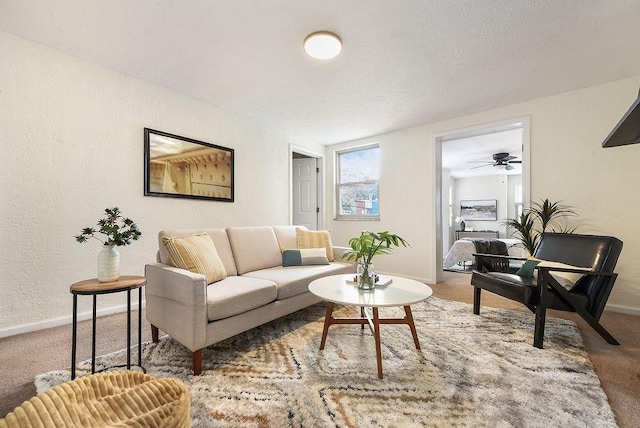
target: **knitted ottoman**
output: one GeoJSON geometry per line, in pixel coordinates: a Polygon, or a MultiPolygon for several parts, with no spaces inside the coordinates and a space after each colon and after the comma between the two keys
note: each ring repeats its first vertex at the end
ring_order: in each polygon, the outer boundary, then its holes
{"type": "Polygon", "coordinates": [[[190,427],[190,399],[188,390],[180,380],[172,378],[159,378],[139,372],[129,371],[114,371],[85,376],[61,384],[41,393],[27,401],[0,420],[0,428],[48,427],[172,427],[190,427]]]}

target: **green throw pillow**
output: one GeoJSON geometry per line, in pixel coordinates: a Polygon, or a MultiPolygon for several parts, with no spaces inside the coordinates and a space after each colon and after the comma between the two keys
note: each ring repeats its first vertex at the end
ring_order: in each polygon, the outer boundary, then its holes
{"type": "Polygon", "coordinates": [[[308,249],[284,250],[282,254],[283,267],[292,266],[321,265],[325,265],[329,264],[325,248],[312,248],[308,249]]]}
{"type": "Polygon", "coordinates": [[[527,260],[516,273],[518,276],[530,278],[534,277],[534,269],[542,260],[538,259],[534,257],[527,258],[527,260]]]}

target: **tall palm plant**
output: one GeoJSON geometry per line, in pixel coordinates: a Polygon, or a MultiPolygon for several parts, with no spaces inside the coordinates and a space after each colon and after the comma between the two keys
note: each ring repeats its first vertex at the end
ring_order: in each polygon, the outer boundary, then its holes
{"type": "Polygon", "coordinates": [[[533,254],[540,241],[541,234],[545,232],[566,233],[574,233],[575,227],[569,228],[564,222],[565,218],[577,215],[570,206],[562,204],[559,201],[551,203],[549,199],[545,199],[540,202],[533,202],[530,208],[526,209],[517,219],[508,219],[503,222],[504,225],[514,230],[514,236],[521,240],[525,248],[532,254],[533,254]]]}

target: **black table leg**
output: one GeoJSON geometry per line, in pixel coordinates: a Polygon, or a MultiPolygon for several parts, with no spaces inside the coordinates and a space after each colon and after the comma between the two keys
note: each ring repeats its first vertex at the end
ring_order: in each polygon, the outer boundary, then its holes
{"type": "Polygon", "coordinates": [[[73,314],[72,337],[72,345],[71,366],[71,380],[75,379],[76,352],[77,340],[77,294],[73,293],[73,314]]]}
{"type": "MultiPolygon", "coordinates": [[[[93,304],[92,314],[91,373],[96,373],[97,305],[97,295],[127,291],[127,316],[126,320],[127,324],[127,357],[126,365],[122,364],[114,367],[125,367],[131,370],[132,320],[132,301],[131,290],[135,288],[139,288],[138,303],[140,310],[138,316],[138,347],[140,350],[138,356],[138,365],[142,367],[142,357],[141,353],[142,343],[142,316],[141,312],[142,302],[142,288],[146,282],[144,277],[128,276],[111,283],[102,283],[96,279],[87,280],[78,282],[71,285],[70,291],[73,295],[72,336],[71,378],[76,379],[78,321],[78,295],[91,295],[93,304]]],[[[103,371],[113,367],[103,367],[100,371],[103,371]]]]}
{"type": "Polygon", "coordinates": [[[142,328],[142,308],[141,304],[142,300],[142,287],[139,288],[138,317],[138,366],[142,368],[142,363],[141,365],[142,357],[141,359],[142,350],[141,346],[142,342],[141,332],[142,328]]]}
{"type": "Polygon", "coordinates": [[[92,374],[95,373],[95,367],[96,347],[96,325],[97,311],[96,307],[97,299],[97,295],[93,294],[93,308],[92,331],[92,374]]]}
{"type": "Polygon", "coordinates": [[[127,369],[130,370],[131,366],[131,290],[127,288],[127,369]]]}

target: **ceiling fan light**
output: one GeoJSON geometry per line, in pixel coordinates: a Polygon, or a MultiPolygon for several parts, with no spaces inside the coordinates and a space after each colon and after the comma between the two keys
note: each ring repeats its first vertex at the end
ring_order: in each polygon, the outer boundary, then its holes
{"type": "Polygon", "coordinates": [[[330,59],[336,57],[342,51],[342,42],[339,36],[333,33],[325,31],[318,31],[307,36],[304,41],[304,51],[310,56],[317,59],[330,59]]]}

